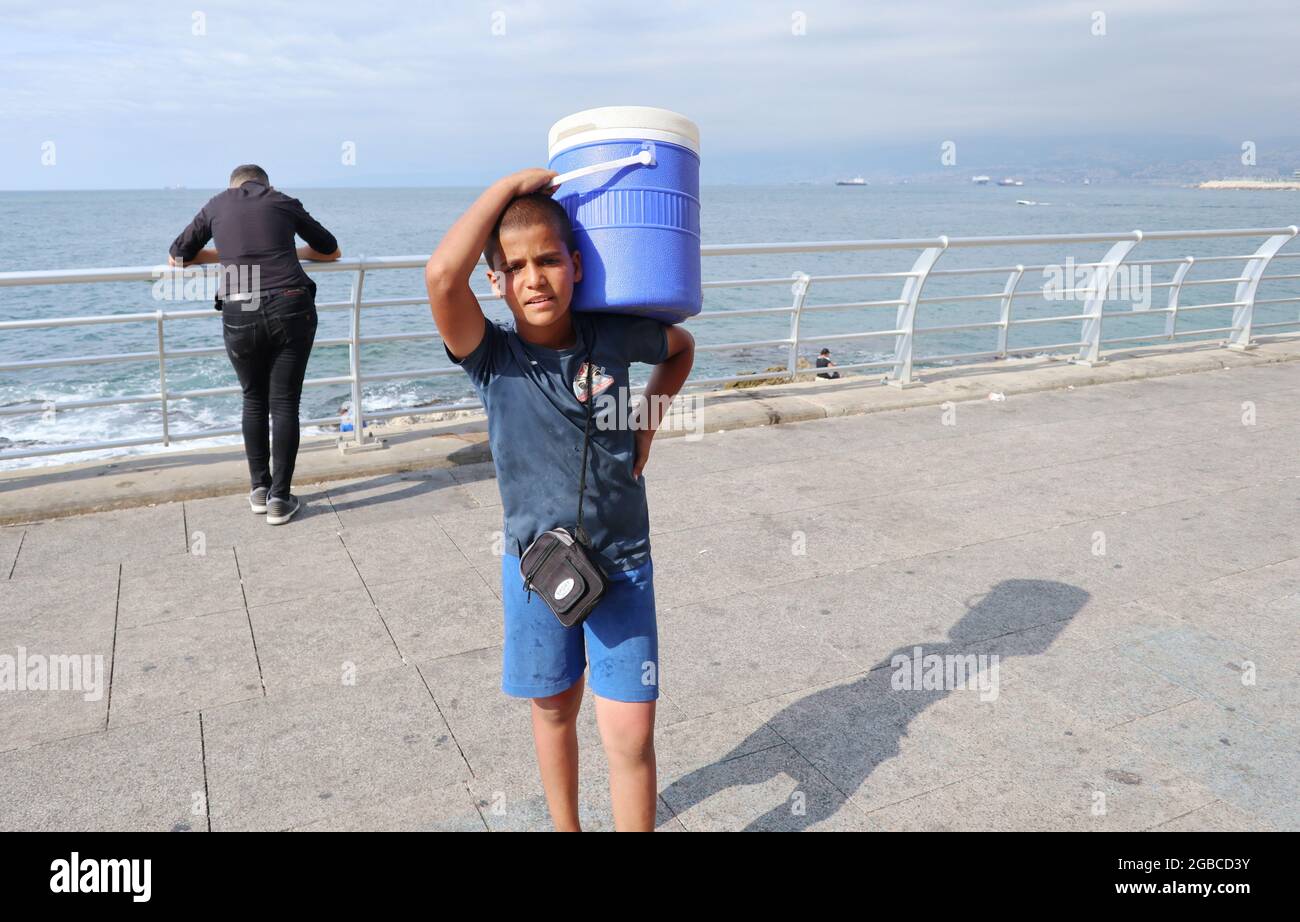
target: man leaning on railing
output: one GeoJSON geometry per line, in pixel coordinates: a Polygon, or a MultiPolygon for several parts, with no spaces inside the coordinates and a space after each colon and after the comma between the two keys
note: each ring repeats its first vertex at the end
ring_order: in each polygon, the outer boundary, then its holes
{"type": "Polygon", "coordinates": [[[316,285],[302,268],[300,260],[332,261],[342,256],[335,237],[309,214],[299,201],[273,188],[265,171],[257,165],[241,165],[232,172],[229,188],[210,199],[170,246],[170,266],[217,263],[221,266],[216,304],[223,316],[223,340],[243,391],[242,430],[252,487],[249,499],[253,513],[266,514],[268,525],[287,523],[302,505],[290,489],[299,443],[299,407],[306,368],[317,328],[316,285]],[[309,245],[295,248],[295,234],[309,245]],[[212,239],[217,249],[202,249],[212,239]]]}

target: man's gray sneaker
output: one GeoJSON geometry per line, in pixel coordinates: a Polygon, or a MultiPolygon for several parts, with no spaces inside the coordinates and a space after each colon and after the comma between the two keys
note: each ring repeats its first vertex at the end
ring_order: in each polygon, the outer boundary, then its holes
{"type": "Polygon", "coordinates": [[[275,498],[270,498],[267,503],[267,524],[272,525],[279,525],[288,522],[299,510],[302,504],[298,497],[291,494],[287,499],[275,498]]]}
{"type": "Polygon", "coordinates": [[[250,506],[253,512],[257,514],[263,514],[267,513],[267,507],[268,489],[264,487],[260,487],[251,491],[249,498],[250,506]]]}

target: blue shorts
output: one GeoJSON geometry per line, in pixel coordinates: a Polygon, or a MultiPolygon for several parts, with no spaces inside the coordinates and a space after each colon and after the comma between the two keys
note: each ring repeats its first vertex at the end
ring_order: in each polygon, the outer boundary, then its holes
{"type": "Polygon", "coordinates": [[[565,628],[536,591],[528,598],[519,569],[519,558],[505,553],[502,566],[504,629],[502,691],[511,696],[533,698],[552,696],[573,687],[589,664],[592,692],[606,699],[628,702],[653,701],[659,697],[656,616],[653,586],[653,564],[649,561],[635,569],[610,574],[607,591],[580,627],[565,628]]]}

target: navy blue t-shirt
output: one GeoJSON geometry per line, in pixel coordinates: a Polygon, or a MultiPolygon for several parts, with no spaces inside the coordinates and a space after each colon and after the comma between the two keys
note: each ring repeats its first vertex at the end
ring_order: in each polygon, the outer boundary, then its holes
{"type": "Polygon", "coordinates": [[[593,408],[583,523],[601,567],[608,573],[639,567],[650,559],[648,510],[643,477],[632,478],[636,436],[626,422],[633,409],[629,388],[629,365],[634,362],[658,364],[668,356],[666,325],[656,320],[615,314],[573,313],[572,319],[577,341],[573,348],[554,350],[525,342],[514,328],[485,320],[484,338],[475,350],[459,361],[444,345],[449,359],[465,369],[487,412],[490,444],[504,509],[506,552],[518,556],[540,534],[554,527],[575,527],[586,411],[585,398],[585,363],[590,352],[593,365],[593,408]]]}

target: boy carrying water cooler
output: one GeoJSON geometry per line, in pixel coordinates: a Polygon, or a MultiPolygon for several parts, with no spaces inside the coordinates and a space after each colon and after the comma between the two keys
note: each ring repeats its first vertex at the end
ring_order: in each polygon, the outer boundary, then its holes
{"type": "Polygon", "coordinates": [[[659,416],[643,413],[591,426],[587,414],[605,393],[625,396],[607,403],[628,407],[629,365],[638,361],[656,366],[645,389],[646,406],[666,407],[685,381],[693,365],[694,339],[685,329],[649,318],[570,310],[575,284],[582,279],[582,263],[568,214],[551,196],[554,171],[537,168],[512,173],[488,187],[450,229],[426,264],[426,280],[433,316],[450,359],[465,369],[488,414],[489,439],[504,509],[506,546],[502,564],[504,627],[502,691],[530,700],[538,765],[555,829],[579,830],[577,719],[588,667],[599,729],[610,768],[610,789],[616,830],[654,829],[657,795],[654,730],[659,668],[647,501],[643,475],[659,416]],[[527,590],[520,572],[520,556],[541,533],[573,523],[587,432],[589,436],[583,527],[590,538],[592,557],[609,580],[607,589],[581,624],[565,628],[536,591],[527,590]],[[512,328],[486,319],[469,284],[482,253],[493,293],[505,300],[515,321],[512,328]]]}

